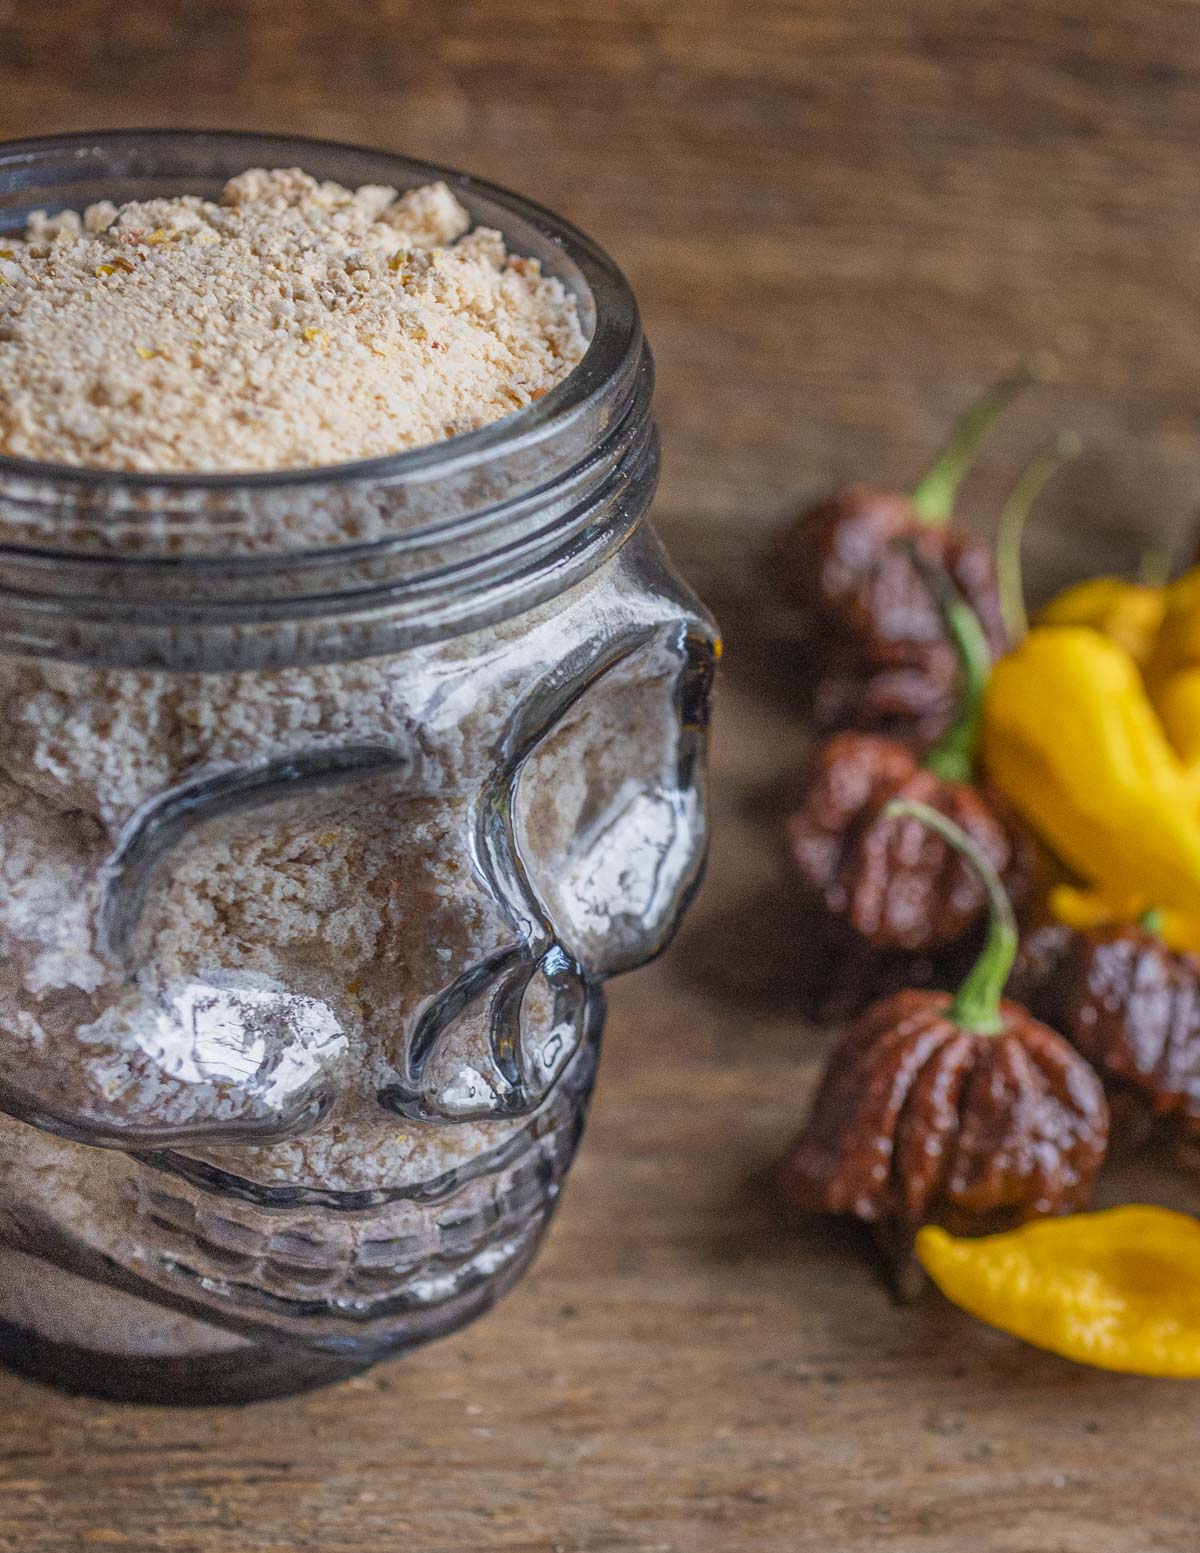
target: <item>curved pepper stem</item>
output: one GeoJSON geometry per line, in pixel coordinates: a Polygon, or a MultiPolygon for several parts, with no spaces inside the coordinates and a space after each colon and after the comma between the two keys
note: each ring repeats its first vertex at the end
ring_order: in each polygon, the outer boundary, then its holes
{"type": "Polygon", "coordinates": [[[1067,431],[1037,452],[1023,471],[1004,502],[998,522],[995,550],[998,593],[1002,616],[1009,642],[1014,645],[1022,639],[1028,630],[1028,617],[1025,602],[1021,557],[1021,547],[1026,521],[1043,488],[1064,462],[1078,456],[1082,446],[1081,439],[1073,432],[1067,431]]]}
{"type": "Polygon", "coordinates": [[[979,619],[968,603],[947,583],[937,589],[944,621],[957,653],[961,682],[959,705],[954,719],[938,741],[928,752],[922,762],[924,769],[944,780],[970,783],[973,779],[976,757],[981,733],[984,696],[991,668],[991,653],[979,619]]]}
{"type": "Polygon", "coordinates": [[[1173,565],[1172,554],[1167,546],[1160,544],[1151,544],[1142,551],[1138,560],[1136,575],[1137,582],[1146,588],[1164,588],[1170,582],[1173,565]]]}
{"type": "Polygon", "coordinates": [[[946,1014],[964,1032],[992,1036],[1002,1031],[1001,1001],[1018,949],[1018,930],[1011,903],[996,871],[973,840],[959,826],[931,806],[916,801],[899,799],[891,801],[883,811],[885,817],[912,817],[935,832],[971,864],[983,884],[989,904],[989,924],[985,946],[961,984],[946,1014]]]}
{"type": "Polygon", "coordinates": [[[960,486],[986,433],[1002,411],[1019,392],[1049,375],[1047,358],[1037,358],[999,380],[974,404],[959,419],[941,453],[913,490],[910,498],[920,522],[931,526],[944,526],[950,520],[960,486]]]}

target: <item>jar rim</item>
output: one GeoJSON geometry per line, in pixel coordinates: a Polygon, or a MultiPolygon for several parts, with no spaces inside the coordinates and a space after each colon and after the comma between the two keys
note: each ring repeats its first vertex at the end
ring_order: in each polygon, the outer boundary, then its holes
{"type": "MultiPolygon", "coordinates": [[[[130,128],[0,141],[0,233],[13,194],[46,189],[45,175],[66,159],[73,189],[88,181],[89,162],[98,169],[92,199],[110,197],[115,178],[106,170],[124,153],[127,179],[138,180],[136,157],[155,166],[155,178],[169,176],[156,161],[172,148],[214,158],[209,182],[223,180],[250,165],[305,165],[335,159],[357,167],[346,185],[385,181],[401,190],[443,180],[476,220],[480,208],[507,213],[526,234],[535,233],[574,270],[576,300],[591,327],[586,352],[570,373],[539,400],[473,430],[440,441],[364,460],[262,471],[178,472],[135,471],[25,459],[0,452],[0,481],[36,482],[47,493],[56,487],[65,497],[83,490],[111,494],[127,491],[144,499],[156,493],[279,492],[433,477],[445,473],[459,474],[494,457],[497,451],[533,445],[603,392],[641,350],[641,322],[634,294],[620,269],[600,245],[551,210],[504,187],[448,166],[347,142],[249,131],[130,128]]],[[[61,201],[56,209],[79,208],[71,201],[61,201]]],[[[25,214],[42,204],[21,204],[25,214]]],[[[198,180],[181,171],[181,182],[198,180]]],[[[500,228],[508,241],[512,226],[500,228]]]]}
{"type": "Polygon", "coordinates": [[[0,456],[0,650],[115,663],[207,666],[305,656],[313,660],[390,651],[401,643],[442,638],[516,613],[566,590],[614,553],[641,522],[653,491],[659,461],[651,413],[653,370],[632,291],[615,263],[585,234],[541,206],[483,180],[431,163],[334,141],[231,131],[125,130],[0,143],[0,232],[40,208],[77,210],[103,197],[119,202],[191,192],[211,196],[248,165],[295,166],[346,185],[383,184],[405,189],[444,179],[477,224],[499,228],[511,251],[536,258],[575,295],[589,343],[580,364],[540,400],[471,432],[378,459],[273,471],[156,473],[53,464],[0,456]]]}

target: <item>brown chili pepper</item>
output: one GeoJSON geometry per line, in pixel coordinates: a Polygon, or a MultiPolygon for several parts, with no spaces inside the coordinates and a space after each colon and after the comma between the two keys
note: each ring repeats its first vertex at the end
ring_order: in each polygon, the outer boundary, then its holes
{"type": "Polygon", "coordinates": [[[1138,1102],[1139,1112],[1194,1140],[1200,1138],[1200,956],[1170,950],[1148,925],[1129,925],[1073,934],[1059,972],[1052,1005],[1060,1029],[1095,1066],[1117,1096],[1138,1102]]]}
{"type": "Polygon", "coordinates": [[[1016,953],[1016,920],[997,874],[967,835],[938,812],[918,803],[897,802],[892,811],[930,826],[975,866],[991,906],[988,942],[956,994],[904,991],[871,1007],[836,1048],[806,1125],[782,1171],[782,1189],[792,1202],[805,1210],[849,1214],[881,1226],[893,1245],[906,1248],[919,1224],[933,1221],[954,1229],[998,1229],[1034,1216],[1070,1211],[1085,1205],[1105,1152],[1109,1117],[1102,1084],[1083,1058],[1060,1036],[1001,995],[1016,953]]]}
{"type": "Polygon", "coordinates": [[[898,797],[926,803],[951,819],[971,837],[999,874],[1019,876],[1024,855],[1015,825],[1005,825],[983,795],[967,783],[942,780],[920,765],[906,745],[874,735],[849,732],[836,735],[822,749],[804,806],[787,821],[789,857],[800,876],[830,914],[847,922],[874,947],[929,953],[957,942],[982,918],[987,899],[976,874],[942,839],[908,818],[888,814],[889,803],[898,797]]]}
{"type": "Polygon", "coordinates": [[[893,737],[917,749],[926,749],[943,734],[953,718],[957,697],[957,674],[953,649],[946,642],[932,645],[919,663],[893,664],[881,667],[871,662],[856,643],[833,632],[813,647],[817,665],[807,696],[807,713],[812,726],[821,734],[852,728],[893,737]]]}
{"type": "MultiPolygon", "coordinates": [[[[958,489],[986,429],[1016,391],[1045,375],[1040,361],[1000,381],[961,419],[943,453],[910,496],[862,485],[847,486],[805,512],[783,531],[775,550],[775,576],[781,592],[807,611],[810,629],[803,670],[796,682],[814,726],[822,733],[844,728],[883,732],[923,749],[940,735],[954,715],[955,658],[939,614],[923,588],[922,572],[932,569],[945,576],[978,617],[993,653],[1003,652],[1008,639],[1004,576],[996,577],[1001,558],[950,518],[958,489]]],[[[1053,450],[1033,462],[1010,497],[1010,506],[1026,510],[1053,468],[1074,450],[1075,439],[1060,439],[1053,450]]]]}
{"type": "Polygon", "coordinates": [[[963,666],[963,680],[958,717],[921,764],[905,744],[875,735],[849,732],[836,735],[821,750],[804,802],[786,824],[789,859],[812,894],[832,916],[844,921],[874,947],[928,954],[958,942],[982,919],[987,898],[976,872],[939,835],[912,820],[887,814],[892,799],[905,798],[928,804],[951,819],[971,837],[993,868],[1019,888],[1029,861],[1016,824],[1002,818],[993,801],[971,786],[982,699],[990,664],[987,644],[974,614],[956,595],[941,601],[963,666]]]}
{"type": "Polygon", "coordinates": [[[938,737],[953,714],[955,659],[936,600],[930,596],[924,573],[933,568],[944,575],[976,614],[992,652],[1003,652],[1006,641],[991,549],[950,519],[958,489],[984,433],[1013,395],[1032,381],[1035,373],[1025,369],[1001,380],[961,419],[942,454],[910,495],[889,492],[864,484],[848,485],[807,510],[783,531],[775,551],[775,573],[780,592],[808,611],[821,632],[811,709],[815,725],[825,730],[843,727],[890,731],[919,740],[938,737]]]}
{"type": "MultiPolygon", "coordinates": [[[[781,587],[793,600],[812,609],[857,649],[861,661],[872,670],[900,664],[927,670],[933,649],[947,646],[942,620],[919,563],[942,570],[978,615],[993,649],[1002,652],[1005,642],[990,548],[960,527],[920,515],[915,499],[863,485],[850,485],[808,510],[784,533],[779,549],[781,587]]],[[[953,652],[943,652],[946,665],[953,672],[953,652]]]]}

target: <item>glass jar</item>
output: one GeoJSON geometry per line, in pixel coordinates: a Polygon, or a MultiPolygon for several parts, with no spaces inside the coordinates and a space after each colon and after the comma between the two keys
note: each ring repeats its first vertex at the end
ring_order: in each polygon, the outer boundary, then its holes
{"type": "Polygon", "coordinates": [[[253,1398],[322,1383],[461,1326],[511,1286],[535,1254],[578,1141],[595,1071],[605,980],[661,950],[696,884],[704,855],[704,757],[716,633],[644,523],[657,472],[651,365],[628,284],[600,249],[554,216],[500,190],[434,166],[324,143],[223,134],[130,133],[27,142],[0,147],[0,230],[20,230],[30,211],[187,192],[211,195],[248,165],[291,166],[350,185],[447,182],[473,215],[570,287],[592,341],[582,365],[534,406],[449,442],[366,463],[248,476],[140,476],[0,461],[0,1357],[66,1386],[120,1398],[212,1401],[253,1398]]]}

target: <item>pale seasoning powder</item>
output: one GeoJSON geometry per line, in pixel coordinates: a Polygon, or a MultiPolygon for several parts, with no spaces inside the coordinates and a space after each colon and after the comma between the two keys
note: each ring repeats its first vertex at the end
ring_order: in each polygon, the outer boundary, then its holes
{"type": "Polygon", "coordinates": [[[532,259],[510,256],[499,231],[469,227],[468,214],[442,182],[399,195],[392,188],[368,186],[352,191],[294,170],[250,170],[228,182],[219,204],[188,195],[32,219],[24,241],[0,237],[0,453],[47,462],[148,472],[264,471],[377,457],[451,437],[507,415],[544,395],[578,363],[586,346],[573,298],[532,259]]]}

